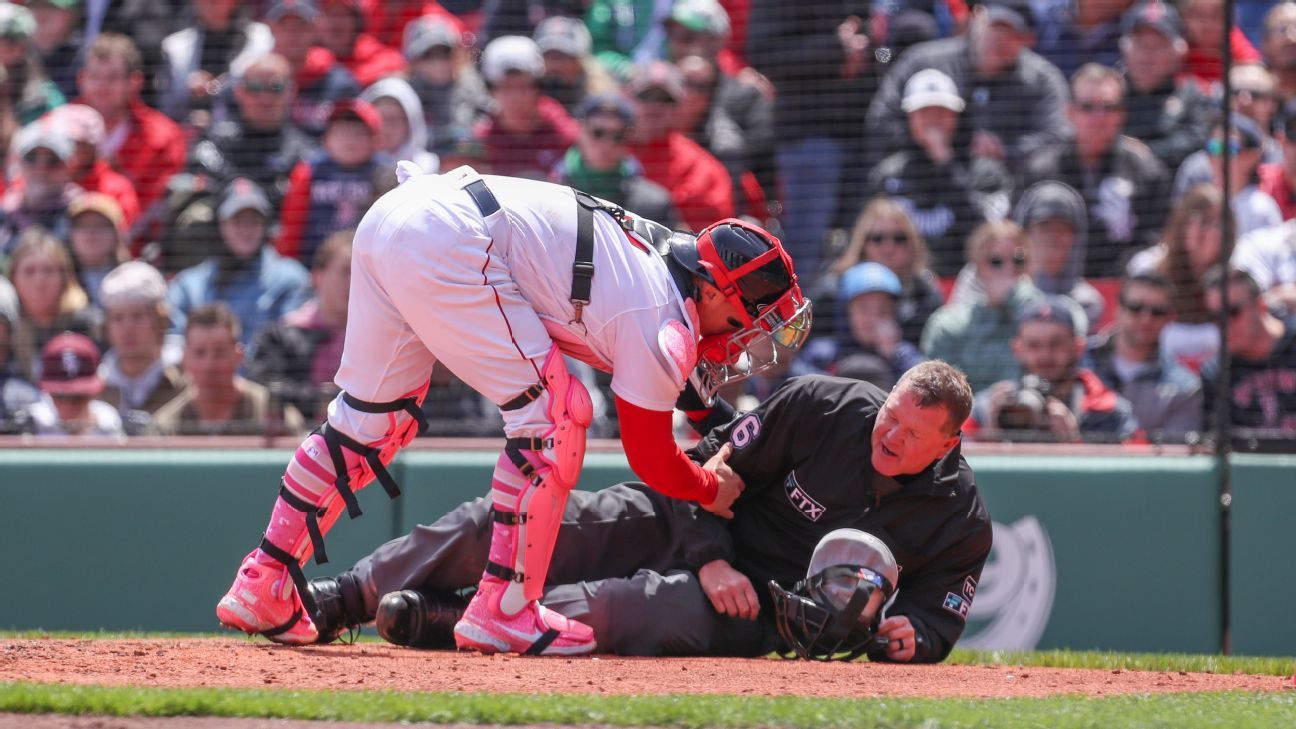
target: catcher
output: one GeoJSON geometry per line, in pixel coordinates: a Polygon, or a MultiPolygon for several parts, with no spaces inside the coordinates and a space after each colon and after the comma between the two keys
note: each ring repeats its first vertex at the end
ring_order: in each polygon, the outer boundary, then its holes
{"type": "Polygon", "coordinates": [[[453,632],[457,647],[482,651],[572,655],[590,652],[597,645],[590,627],[539,605],[563,509],[581,469],[592,410],[588,392],[564,367],[563,353],[610,372],[629,464],[647,485],[726,517],[744,483],[719,457],[707,470],[687,458],[672,439],[671,409],[689,379],[703,393],[776,363],[781,354],[797,349],[810,329],[810,307],[800,291],[792,262],[776,237],[740,220],[723,220],[694,235],[678,234],[571,188],[535,181],[480,175],[466,166],[445,175],[423,175],[409,163],[399,164],[397,187],[380,198],[364,216],[355,235],[348,325],[337,385],[344,391],[329,405],[327,422],[302,442],[288,466],[263,539],[244,560],[216,612],[222,624],[285,644],[316,642],[315,607],[300,566],[312,553],[324,563],[323,537],[345,508],[352,518],[361,513],[354,494],[376,479],[393,498],[400,492],[385,466],[415,436],[432,367],[437,360],[500,407],[507,443],[492,475],[490,543],[480,550],[478,590],[453,632]]]}
{"type": "MultiPolygon", "coordinates": [[[[968,414],[972,394],[963,375],[943,362],[927,362],[907,372],[889,395],[865,382],[820,376],[793,378],[753,411],[736,415],[719,399],[701,426],[715,425],[689,454],[697,463],[712,462],[719,453],[747,485],[728,521],[638,484],[622,484],[597,492],[572,492],[555,551],[545,601],[551,608],[592,627],[599,651],[631,655],[762,655],[777,649],[812,657],[868,652],[876,660],[939,662],[960,638],[991,543],[991,523],[960,449],[959,426],[968,414]],[[886,613],[862,610],[877,597],[833,606],[822,585],[859,575],[819,575],[828,565],[812,557],[826,535],[843,528],[867,531],[900,571],[888,573],[879,563],[834,562],[869,567],[869,582],[889,599],[892,586],[898,590],[886,613]]],[[[457,591],[472,585],[487,557],[492,511],[481,498],[382,546],[339,577],[312,580],[323,639],[376,617],[378,632],[394,644],[449,648],[451,628],[464,605],[457,591]]]]}

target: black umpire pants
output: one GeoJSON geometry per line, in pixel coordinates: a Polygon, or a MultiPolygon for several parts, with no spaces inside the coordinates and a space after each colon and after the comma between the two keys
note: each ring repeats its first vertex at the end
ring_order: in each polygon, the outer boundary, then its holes
{"type": "MultiPolygon", "coordinates": [[[[688,518],[680,504],[637,483],[627,483],[596,492],[572,491],[568,502],[551,563],[543,604],[593,628],[600,652],[628,655],[764,655],[775,648],[774,629],[765,614],[756,622],[730,618],[716,613],[684,559],[679,520],[688,518]]],[[[480,497],[457,508],[430,525],[419,525],[409,534],[386,543],[356,564],[350,572],[362,587],[367,617],[372,617],[383,594],[406,588],[455,591],[477,585],[485,567],[492,533],[490,502],[480,497]]]]}

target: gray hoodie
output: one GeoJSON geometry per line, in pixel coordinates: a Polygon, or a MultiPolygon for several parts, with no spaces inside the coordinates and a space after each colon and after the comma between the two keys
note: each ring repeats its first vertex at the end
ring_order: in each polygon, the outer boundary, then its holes
{"type": "Polygon", "coordinates": [[[364,90],[359,98],[371,104],[382,98],[391,98],[397,101],[405,113],[409,127],[409,134],[403,146],[391,154],[395,158],[389,161],[393,164],[401,160],[411,160],[425,173],[434,173],[438,171],[438,161],[436,156],[427,151],[429,139],[427,126],[421,102],[411,85],[404,79],[397,77],[388,77],[379,80],[364,90]]]}
{"type": "Polygon", "coordinates": [[[1062,274],[1054,276],[1032,271],[1032,279],[1038,289],[1047,294],[1068,296],[1081,305],[1087,316],[1091,326],[1096,326],[1101,317],[1105,305],[1101,294],[1084,280],[1083,275],[1088,238],[1088,214],[1083,197],[1075,189],[1064,183],[1056,181],[1043,181],[1033,185],[1025,191],[1013,212],[1013,219],[1024,228],[1035,222],[1060,218],[1070,222],[1075,232],[1074,242],[1062,274]]]}

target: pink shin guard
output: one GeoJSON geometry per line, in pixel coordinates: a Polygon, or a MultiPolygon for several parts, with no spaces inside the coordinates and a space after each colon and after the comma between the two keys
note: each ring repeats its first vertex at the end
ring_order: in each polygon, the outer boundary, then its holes
{"type": "Polygon", "coordinates": [[[592,421],[593,409],[588,392],[580,381],[570,376],[560,353],[556,347],[549,352],[542,369],[543,383],[549,398],[546,411],[552,426],[542,437],[508,438],[505,450],[496,466],[493,482],[495,521],[487,575],[522,585],[523,597],[528,602],[541,597],[568,494],[577,482],[583,464],[587,429],[592,421]],[[517,506],[509,509],[510,499],[517,506]]]}
{"type": "Polygon", "coordinates": [[[318,564],[328,562],[323,546],[323,536],[330,530],[345,508],[352,518],[362,514],[354,494],[377,479],[393,499],[401,492],[385,468],[399,451],[416,436],[423,419],[414,417],[414,410],[421,405],[426,391],[425,386],[392,403],[374,404],[352,399],[345,395],[339,407],[349,407],[367,413],[385,413],[388,420],[387,435],[369,444],[359,443],[327,424],[307,437],[297,449],[284,474],[281,489],[256,557],[258,563],[269,565],[281,563],[287,568],[304,603],[309,601],[301,566],[313,553],[318,564]]]}

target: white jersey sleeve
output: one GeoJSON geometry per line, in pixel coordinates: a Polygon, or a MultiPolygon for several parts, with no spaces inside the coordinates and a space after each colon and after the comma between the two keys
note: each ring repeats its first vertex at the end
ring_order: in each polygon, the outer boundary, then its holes
{"type": "Polygon", "coordinates": [[[614,348],[614,367],[611,389],[615,395],[638,407],[656,411],[671,411],[684,385],[684,379],[678,373],[678,366],[669,360],[659,343],[659,333],[666,318],[659,309],[646,309],[627,313],[617,317],[604,333],[609,334],[614,348]]]}

